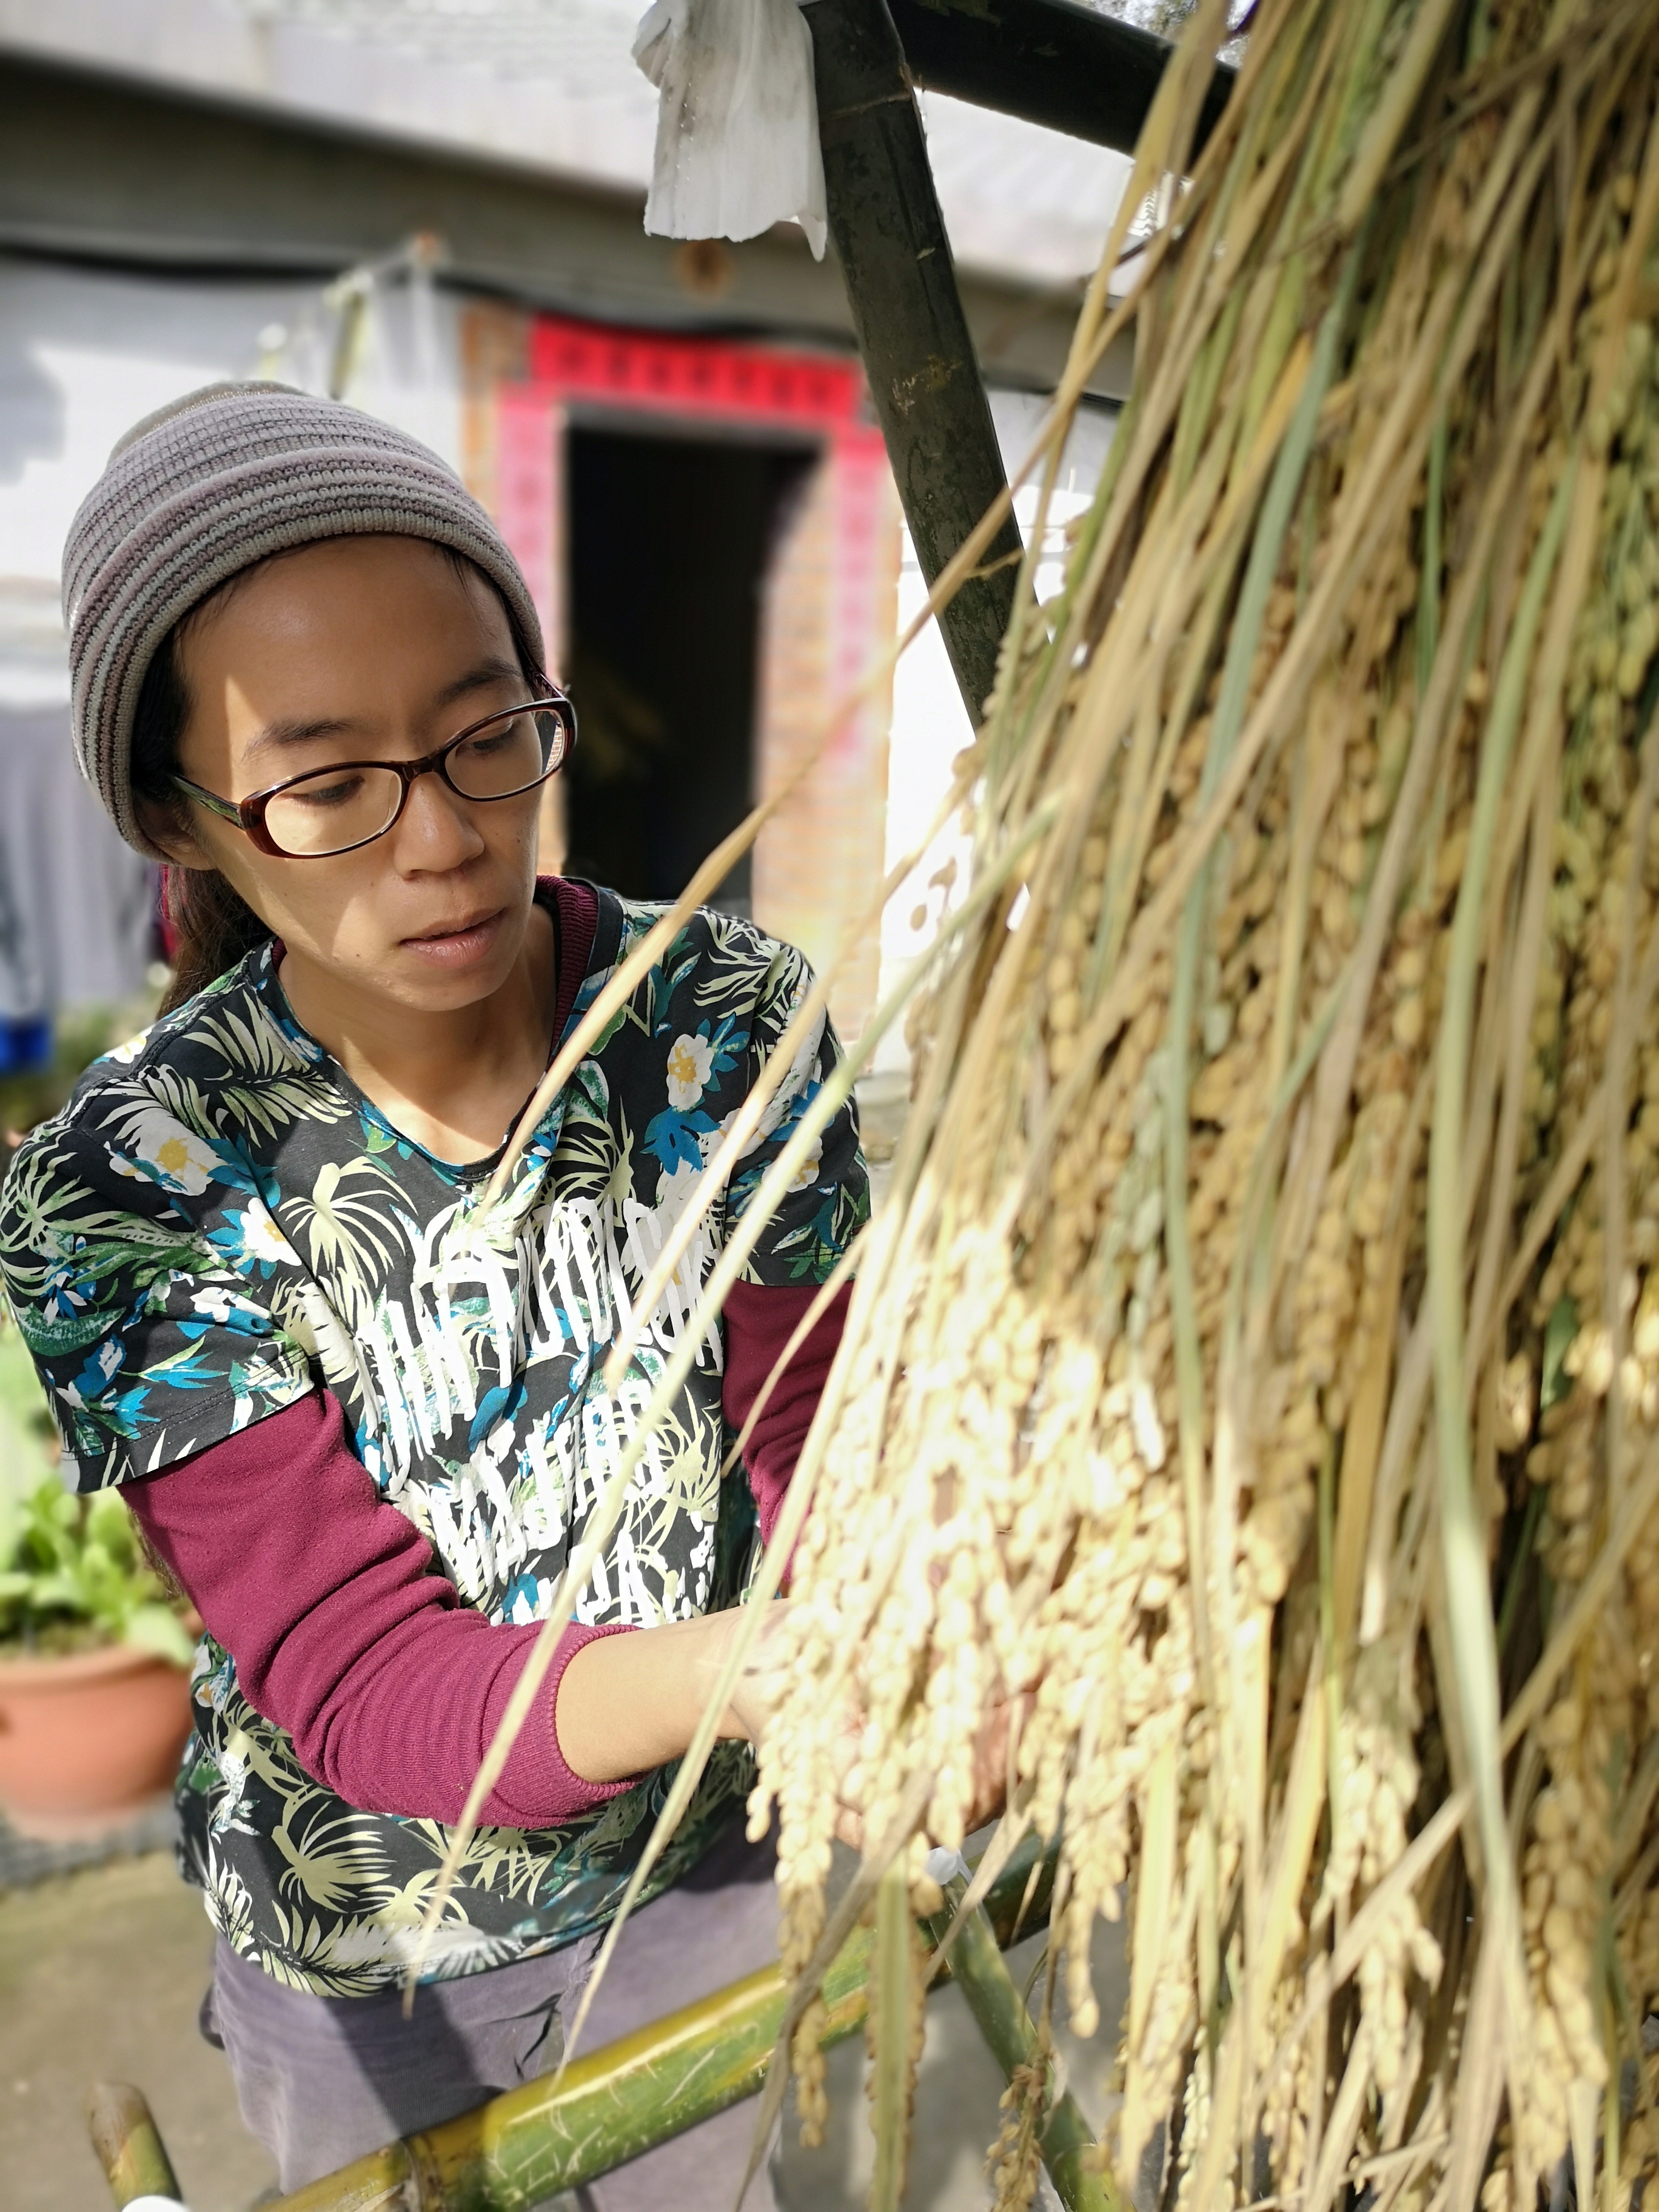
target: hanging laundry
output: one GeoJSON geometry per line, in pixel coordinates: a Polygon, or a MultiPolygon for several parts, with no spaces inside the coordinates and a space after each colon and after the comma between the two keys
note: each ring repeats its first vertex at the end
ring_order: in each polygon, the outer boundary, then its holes
{"type": "Polygon", "coordinates": [[[45,1065],[51,1058],[52,1017],[63,1009],[118,1005],[139,994],[155,951],[155,870],[120,841],[78,775],[70,741],[66,705],[0,705],[0,1074],[19,1073],[45,1065]]]}

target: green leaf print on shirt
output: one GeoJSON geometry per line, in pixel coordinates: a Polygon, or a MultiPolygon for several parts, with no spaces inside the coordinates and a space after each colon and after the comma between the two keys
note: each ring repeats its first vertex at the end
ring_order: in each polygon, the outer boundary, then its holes
{"type": "MultiPolygon", "coordinates": [[[[458,1169],[404,1138],[291,1017],[268,947],[86,1073],[64,1112],[24,1140],[0,1195],[0,1274],[85,1490],[156,1473],[325,1386],[344,1407],[356,1450],[381,1492],[424,1532],[462,1599],[496,1622],[544,1616],[568,1555],[636,1425],[725,1235],[840,1054],[827,1023],[797,1053],[731,1186],[650,1316],[614,1398],[603,1390],[605,1359],[691,1188],[811,987],[801,957],[733,915],[695,915],[605,1030],[534,1133],[500,1207],[485,1218],[478,1205],[493,1160],[458,1169]]],[[[246,1701],[229,1654],[204,1638],[193,1676],[195,1727],[179,1776],[185,1857],[216,1925],[239,1952],[297,1988],[362,1994],[399,1978],[448,1838],[441,1822],[354,1809],[301,1769],[289,1739],[246,1701]]],[[[722,1484],[721,1337],[714,1328],[636,1470],[617,1531],[575,1607],[579,1620],[653,1625],[735,1602],[753,1565],[754,1511],[741,1474],[722,1484]]],[[[470,1846],[430,1972],[444,1978],[560,1946],[609,1918],[666,1792],[660,1773],[556,1830],[481,1830],[470,1846]]],[[[867,1185],[850,1107],[834,1120],[744,1271],[757,1283],[822,1282],[867,1215],[867,1185]]],[[[653,1895],[691,1865],[747,1794],[747,1748],[721,1745],[652,1885],[653,1895]]],[[[594,940],[571,1027],[660,912],[600,892],[594,940]]]]}

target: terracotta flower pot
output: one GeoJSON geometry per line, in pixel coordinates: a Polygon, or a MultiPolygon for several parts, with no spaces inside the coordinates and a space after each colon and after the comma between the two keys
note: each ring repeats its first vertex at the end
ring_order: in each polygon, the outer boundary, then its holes
{"type": "Polygon", "coordinates": [[[52,1840],[82,1837],[120,1826],[169,1786],[190,1723],[188,1676],[177,1665],[124,1645],[60,1657],[0,1656],[0,1808],[20,1833],[52,1840]]]}

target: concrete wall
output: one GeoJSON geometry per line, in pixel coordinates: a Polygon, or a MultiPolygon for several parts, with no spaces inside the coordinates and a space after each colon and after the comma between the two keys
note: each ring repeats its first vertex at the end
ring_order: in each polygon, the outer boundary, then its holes
{"type": "MultiPolygon", "coordinates": [[[[648,325],[702,327],[851,343],[851,321],[834,257],[816,264],[792,225],[707,259],[642,231],[642,191],[576,184],[504,161],[374,138],[323,123],[0,48],[0,249],[155,271],[322,279],[400,247],[416,232],[435,234],[455,284],[572,313],[648,325]]],[[[1070,339],[1078,287],[968,273],[961,279],[964,305],[988,376],[1035,390],[1053,386],[1070,339]]],[[[1127,388],[1127,352],[1102,363],[1097,388],[1116,398],[1127,388]]]]}

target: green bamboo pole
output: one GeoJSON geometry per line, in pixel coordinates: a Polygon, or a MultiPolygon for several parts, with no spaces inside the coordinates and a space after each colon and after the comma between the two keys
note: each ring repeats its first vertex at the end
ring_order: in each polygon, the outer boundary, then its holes
{"type": "MultiPolygon", "coordinates": [[[[391,2204],[425,2212],[526,2212],[549,2196],[580,2185],[760,2090],[783,2018],[787,1993],[779,1970],[770,1966],[615,2043],[574,2059],[558,2078],[545,2077],[424,2132],[400,2140],[278,2202],[270,2212],[383,2212],[391,2204]]],[[[94,2132],[118,2208],[144,2193],[179,2194],[146,2106],[137,2090],[94,2091],[94,2132]],[[100,2130],[98,2098],[126,2100],[100,2130]]],[[[1053,1859],[1029,1838],[1012,1855],[981,1909],[993,1948],[1046,1923],[1052,1892],[1053,1859]]],[[[871,1936],[860,1929],[849,1938],[825,1977],[829,2044],[858,2031],[866,2012],[871,1936]]]]}
{"type": "MultiPolygon", "coordinates": [[[[787,1992],[775,1967],[768,1968],[633,2034],[574,2060],[561,2078],[532,2083],[429,2130],[408,2137],[280,2201],[271,2212],[366,2212],[392,2204],[420,2206],[422,2212],[523,2212],[562,2191],[576,2188],[759,2091],[783,2017],[787,1992]]],[[[856,2032],[864,2017],[871,1936],[860,1929],[838,1955],[824,1983],[831,2043],[856,2032]]]]}
{"type": "Polygon", "coordinates": [[[88,2121],[92,2143],[106,2175],[116,2206],[122,2207],[146,2195],[178,2200],[181,2194],[171,2163],[143,2094],[128,2083],[94,2083],[88,2094],[88,2121]]]}
{"type": "Polygon", "coordinates": [[[913,1938],[908,1882],[902,1855],[882,1875],[877,1889],[872,1953],[866,1980],[866,2003],[872,2031],[868,2083],[874,2144],[874,2166],[869,2197],[869,2212],[896,2212],[903,2190],[908,2143],[912,2083],[909,2049],[912,2014],[913,1938]]]}
{"type": "MultiPolygon", "coordinates": [[[[1001,1954],[999,1932],[984,1905],[965,1917],[951,1950],[949,1967],[988,2046],[1009,2081],[1017,2067],[1029,2063],[1037,2049],[1036,2030],[1001,1954]]],[[[1125,2212],[1125,2206],[1085,2120],[1069,2093],[1062,2093],[1050,2108],[1039,2145],[1042,2160],[1066,2212],[1125,2212]]],[[[958,1909],[967,1886],[960,1878],[944,1885],[951,1913],[958,1909]]],[[[950,1913],[927,1925],[936,1943],[941,1940],[950,1920],[950,1913]]]]}

